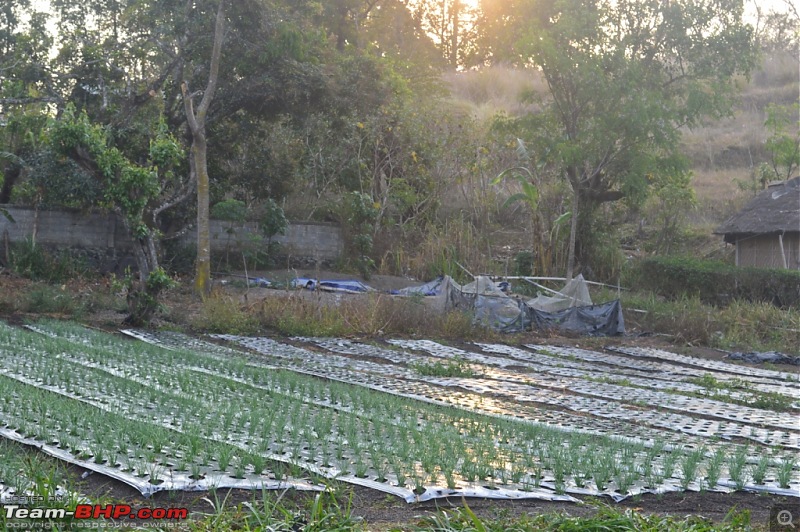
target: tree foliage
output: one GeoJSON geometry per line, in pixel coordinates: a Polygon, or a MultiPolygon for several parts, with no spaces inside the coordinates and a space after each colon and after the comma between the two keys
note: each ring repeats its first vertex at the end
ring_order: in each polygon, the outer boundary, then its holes
{"type": "Polygon", "coordinates": [[[704,117],[719,118],[730,113],[736,92],[735,77],[749,74],[754,61],[750,27],[743,23],[741,0],[672,1],[648,0],[532,0],[522,3],[514,18],[520,37],[510,58],[521,64],[534,65],[541,70],[548,87],[548,98],[541,103],[543,110],[519,119],[520,134],[530,141],[538,159],[551,163],[555,171],[568,181],[573,191],[573,235],[583,235],[576,252],[580,256],[591,236],[591,219],[598,204],[623,199],[630,203],[642,202],[655,175],[686,172],[686,164],[681,161],[679,142],[681,129],[696,127],[704,117]]]}
{"type": "MultiPolygon", "coordinates": [[[[742,24],[739,0],[487,0],[475,4],[457,0],[53,0],[46,14],[29,0],[8,0],[0,9],[0,169],[0,199],[117,209],[136,239],[143,238],[140,287],[158,266],[159,242],[205,220],[205,200],[191,202],[201,173],[208,176],[207,205],[227,200],[243,202],[252,213],[285,207],[292,216],[341,222],[361,240],[353,246],[362,266],[386,253],[385,245],[419,244],[418,233],[446,224],[443,206],[473,226],[490,227],[499,217],[511,220],[521,205],[500,209],[507,186],[491,183],[504,169],[525,166],[519,190],[535,213],[531,225],[536,253],[564,239],[559,232],[569,210],[579,258],[588,258],[599,205],[620,199],[635,207],[654,191],[665,205],[679,204],[690,173],[679,151],[680,130],[729,112],[737,76],[748,73],[753,59],[750,29],[742,24]],[[550,94],[527,104],[528,115],[500,119],[493,130],[449,99],[440,80],[443,70],[458,78],[457,69],[502,62],[542,74],[550,94]],[[358,198],[371,220],[352,218],[353,198],[358,198]],[[517,137],[530,149],[527,161],[514,155],[517,137]],[[49,133],[46,123],[57,117],[49,133]]],[[[774,154],[785,152],[774,134],[774,154]]]]}
{"type": "Polygon", "coordinates": [[[160,236],[158,217],[165,204],[157,202],[171,186],[176,177],[175,170],[185,157],[185,153],[175,138],[170,135],[163,124],[157,126],[155,137],[150,140],[147,160],[142,163],[134,162],[121,150],[110,142],[107,131],[98,125],[91,123],[85,111],[77,115],[73,106],[68,106],[60,119],[53,122],[48,131],[48,142],[54,153],[71,158],[83,171],[96,180],[104,193],[100,204],[118,212],[133,242],[138,271],[139,282],[129,287],[130,314],[127,320],[129,324],[142,325],[149,321],[157,309],[157,296],[170,285],[166,274],[159,266],[157,243],[160,236]]]}

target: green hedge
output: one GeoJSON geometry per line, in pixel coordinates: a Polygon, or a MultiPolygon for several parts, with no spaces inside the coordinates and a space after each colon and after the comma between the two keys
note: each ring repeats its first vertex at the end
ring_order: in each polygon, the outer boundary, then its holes
{"type": "Polygon", "coordinates": [[[697,296],[704,302],[716,305],[724,305],[734,299],[772,303],[780,307],[800,307],[800,271],[782,269],[740,268],[728,263],[684,258],[657,258],[642,259],[634,269],[634,277],[633,281],[638,288],[646,289],[671,299],[677,299],[684,296],[697,296]]]}

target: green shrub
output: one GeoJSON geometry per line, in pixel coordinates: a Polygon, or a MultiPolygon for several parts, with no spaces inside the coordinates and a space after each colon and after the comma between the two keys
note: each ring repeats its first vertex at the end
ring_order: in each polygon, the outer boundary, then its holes
{"type": "Polygon", "coordinates": [[[72,278],[84,276],[88,268],[83,262],[64,251],[56,255],[52,254],[31,239],[27,239],[23,242],[14,245],[10,254],[10,261],[12,269],[16,274],[32,280],[45,281],[51,283],[62,283],[72,278]]]}
{"type": "Polygon", "coordinates": [[[706,261],[688,258],[670,258],[657,257],[642,260],[634,267],[630,281],[634,288],[645,289],[672,300],[676,300],[682,297],[698,297],[703,302],[716,305],[725,305],[736,299],[749,301],[770,303],[780,307],[800,307],[800,271],[781,269],[741,268],[724,262],[706,261]]]}
{"type": "Polygon", "coordinates": [[[20,310],[25,312],[47,314],[56,314],[78,318],[82,316],[85,310],[84,304],[74,297],[70,292],[47,285],[40,285],[33,287],[24,297],[20,310]]]}
{"type": "Polygon", "coordinates": [[[625,324],[636,329],[654,331],[671,336],[675,342],[711,346],[726,349],[795,352],[800,351],[800,336],[796,332],[800,326],[800,309],[781,309],[769,303],[735,301],[723,308],[704,303],[697,297],[682,296],[673,300],[639,292],[624,292],[622,306],[626,309],[625,324]]]}

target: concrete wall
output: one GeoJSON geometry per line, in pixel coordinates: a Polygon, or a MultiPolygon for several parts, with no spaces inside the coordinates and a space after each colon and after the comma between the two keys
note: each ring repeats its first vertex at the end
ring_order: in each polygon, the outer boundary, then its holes
{"type": "MultiPolygon", "coordinates": [[[[290,224],[285,235],[276,235],[272,240],[281,244],[281,254],[290,258],[307,259],[313,259],[317,261],[334,261],[343,253],[344,245],[341,229],[337,225],[321,223],[304,222],[290,224]]],[[[221,252],[228,246],[233,251],[245,246],[252,246],[253,239],[258,233],[257,224],[248,222],[242,226],[211,219],[210,232],[212,251],[221,252]]],[[[192,244],[196,242],[196,231],[191,230],[181,239],[184,244],[192,244]]]]}
{"type": "MultiPolygon", "coordinates": [[[[16,223],[11,222],[0,213],[0,238],[11,243],[23,241],[32,236],[36,226],[36,243],[59,249],[69,248],[93,251],[92,256],[109,257],[126,256],[131,248],[131,242],[125,231],[124,225],[114,214],[89,213],[73,210],[35,210],[30,208],[14,206],[4,206],[16,223]]],[[[286,234],[273,239],[282,244],[282,254],[292,259],[307,260],[315,262],[333,262],[341,255],[344,245],[341,229],[336,225],[320,223],[291,223],[286,234]]],[[[230,224],[212,219],[211,225],[212,251],[222,251],[225,245],[229,245],[231,250],[237,250],[241,244],[251,242],[247,234],[257,232],[255,224],[248,224],[243,228],[238,226],[232,236],[227,233],[230,224]]],[[[181,240],[189,244],[196,242],[196,231],[189,231],[181,240]]]]}
{"type": "Polygon", "coordinates": [[[784,268],[784,254],[786,259],[786,266],[790,269],[800,269],[800,233],[794,232],[783,235],[783,255],[778,234],[766,235],[760,235],[747,238],[738,239],[736,243],[736,265],[745,267],[784,268]]]}
{"type": "Polygon", "coordinates": [[[44,210],[36,211],[32,209],[10,206],[3,206],[13,218],[16,223],[12,223],[0,213],[0,236],[4,239],[7,230],[9,242],[19,242],[32,237],[36,227],[36,242],[44,245],[62,248],[106,248],[129,249],[130,243],[122,225],[112,214],[82,213],[78,211],[62,211],[44,210]]]}

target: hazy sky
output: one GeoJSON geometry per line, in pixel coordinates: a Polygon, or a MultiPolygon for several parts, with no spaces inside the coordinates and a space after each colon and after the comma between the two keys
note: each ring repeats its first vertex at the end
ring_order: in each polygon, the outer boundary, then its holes
{"type": "MultiPolygon", "coordinates": [[[[745,2],[747,15],[752,18],[751,22],[754,21],[757,5],[761,8],[762,12],[776,11],[781,12],[786,12],[790,11],[790,6],[794,8],[795,12],[800,11],[800,0],[744,0],[745,2]]],[[[33,0],[32,3],[37,10],[46,12],[50,10],[50,0],[33,0]]],[[[475,7],[479,4],[480,0],[461,0],[462,4],[471,7],[475,7]]],[[[502,2],[506,0],[494,0],[500,2],[502,2]]],[[[54,23],[50,28],[54,28],[54,23]]]]}

